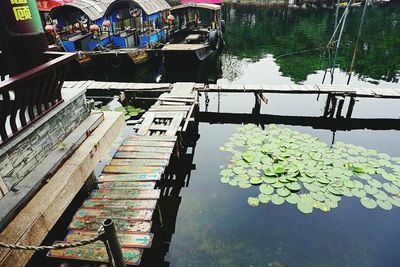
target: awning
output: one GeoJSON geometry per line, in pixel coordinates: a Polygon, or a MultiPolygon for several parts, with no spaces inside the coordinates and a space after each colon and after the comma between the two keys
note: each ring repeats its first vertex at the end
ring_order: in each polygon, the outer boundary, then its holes
{"type": "Polygon", "coordinates": [[[56,7],[51,10],[51,13],[56,14],[60,14],[64,8],[65,7],[72,7],[76,8],[80,10],[88,16],[91,21],[95,21],[103,17],[105,12],[109,6],[114,1],[110,0],[64,0],[62,5],[60,5],[56,7]]]}
{"type": "Polygon", "coordinates": [[[205,3],[195,3],[191,2],[189,3],[185,3],[180,5],[174,6],[171,9],[171,11],[188,8],[195,8],[212,10],[216,11],[221,9],[221,7],[220,5],[205,3]]]}
{"type": "Polygon", "coordinates": [[[110,14],[112,10],[114,5],[115,4],[123,2],[127,2],[130,3],[135,4],[141,8],[147,15],[149,15],[170,9],[172,7],[164,0],[134,0],[136,1],[130,0],[116,0],[109,6],[107,11],[106,14],[110,14]]]}

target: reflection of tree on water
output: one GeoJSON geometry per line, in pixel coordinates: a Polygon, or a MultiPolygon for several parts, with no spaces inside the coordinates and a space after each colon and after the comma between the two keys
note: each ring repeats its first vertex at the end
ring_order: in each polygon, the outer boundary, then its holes
{"type": "MultiPolygon", "coordinates": [[[[224,12],[225,19],[227,23],[226,44],[226,52],[240,58],[249,58],[253,60],[260,60],[266,53],[273,54],[282,74],[299,83],[306,80],[307,76],[319,70],[324,70],[326,65],[326,58],[323,51],[314,50],[306,53],[300,53],[287,56],[280,56],[298,51],[309,50],[325,47],[331,36],[335,18],[335,13],[333,9],[297,9],[242,6],[235,8],[226,4],[224,12]]],[[[369,7],[368,16],[363,27],[363,33],[360,39],[360,48],[353,70],[355,74],[364,80],[372,78],[378,80],[382,79],[389,82],[398,82],[400,58],[400,29],[397,22],[400,18],[400,7],[396,5],[376,6],[369,7]]],[[[350,66],[363,9],[354,8],[350,10],[343,35],[341,47],[337,57],[337,66],[343,70],[347,70],[350,66]]]]}
{"type": "Polygon", "coordinates": [[[223,77],[227,79],[228,81],[232,81],[241,76],[243,72],[243,68],[245,64],[244,62],[237,57],[231,54],[222,54],[221,59],[224,64],[222,65],[222,69],[223,77]]]}

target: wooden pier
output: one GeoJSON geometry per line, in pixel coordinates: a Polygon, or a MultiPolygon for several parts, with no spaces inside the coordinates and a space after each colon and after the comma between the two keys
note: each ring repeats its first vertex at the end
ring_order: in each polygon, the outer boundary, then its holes
{"type": "MultiPolygon", "coordinates": [[[[115,223],[125,262],[129,265],[139,265],[144,249],[151,247],[153,239],[152,226],[152,219],[161,217],[157,202],[160,197],[160,189],[155,189],[157,183],[162,177],[171,157],[179,157],[179,135],[186,130],[191,119],[196,103],[197,93],[194,89],[194,83],[176,83],[169,93],[162,94],[157,102],[143,115],[144,119],[139,126],[136,134],[128,137],[119,148],[109,165],[105,166],[98,180],[98,189],[93,190],[76,213],[72,221],[69,225],[69,231],[65,240],[55,242],[74,242],[89,238],[97,235],[97,231],[103,220],[111,217],[115,223]]],[[[81,247],[50,251],[47,256],[65,259],[73,259],[100,262],[108,262],[107,252],[103,244],[99,241],[93,244],[81,247]]]]}
{"type": "MultiPolygon", "coordinates": [[[[370,88],[334,85],[268,85],[264,84],[242,85],[221,85],[211,84],[207,85],[199,83],[195,83],[193,87],[197,92],[214,93],[249,93],[254,94],[256,103],[255,108],[256,113],[260,108],[261,102],[267,103],[267,98],[264,94],[291,94],[326,95],[327,98],[323,114],[324,117],[335,118],[351,118],[355,105],[359,98],[375,98],[396,99],[400,98],[400,88],[370,88]],[[346,98],[348,102],[346,113],[342,115],[346,98]]],[[[114,95],[121,93],[131,94],[134,98],[136,94],[145,92],[164,93],[170,92],[175,85],[167,83],[143,83],[111,82],[81,81],[79,82],[66,82],[63,86],[70,87],[80,87],[88,91],[88,95],[97,94],[103,95],[107,94],[114,95]]]]}

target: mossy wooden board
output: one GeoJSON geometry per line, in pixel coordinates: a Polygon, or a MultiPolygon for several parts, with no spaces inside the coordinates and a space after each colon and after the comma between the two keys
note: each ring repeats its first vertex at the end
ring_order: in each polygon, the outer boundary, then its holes
{"type": "Polygon", "coordinates": [[[98,185],[100,189],[154,189],[156,182],[106,182],[102,183],[99,183],[98,185]]]}
{"type": "Polygon", "coordinates": [[[123,142],[123,145],[133,146],[150,147],[155,147],[159,148],[162,147],[167,147],[172,148],[175,146],[175,142],[174,141],[172,142],[154,141],[138,141],[140,140],[134,141],[127,140],[123,142]]]}
{"type": "Polygon", "coordinates": [[[119,174],[128,173],[149,174],[155,173],[153,174],[162,173],[163,173],[164,169],[165,168],[159,167],[147,167],[127,166],[122,166],[118,165],[116,166],[112,165],[108,165],[104,167],[103,172],[104,173],[115,173],[119,174]]]}
{"type": "Polygon", "coordinates": [[[130,190],[120,189],[116,190],[100,189],[95,189],[97,190],[93,190],[90,196],[94,199],[158,199],[160,196],[160,190],[133,190],[135,189],[130,190]]]}
{"type": "Polygon", "coordinates": [[[76,218],[84,218],[82,217],[91,218],[104,218],[102,219],[113,218],[127,219],[136,220],[143,220],[148,221],[152,219],[153,211],[155,210],[127,210],[123,208],[108,208],[104,209],[80,208],[75,215],[76,218]]]}
{"type": "Polygon", "coordinates": [[[137,166],[158,167],[163,167],[168,165],[169,164],[169,160],[157,159],[113,159],[110,163],[110,165],[122,165],[137,166]]]}
{"type": "Polygon", "coordinates": [[[129,159],[169,159],[171,155],[171,153],[167,153],[151,152],[117,152],[114,156],[114,158],[129,159]]]}
{"type": "Polygon", "coordinates": [[[127,145],[123,145],[119,147],[118,151],[125,152],[151,152],[168,153],[172,153],[173,149],[173,147],[147,147],[143,146],[127,145]]]}
{"type": "Polygon", "coordinates": [[[155,181],[160,180],[161,176],[161,173],[155,173],[151,174],[104,174],[97,178],[98,182],[126,182],[145,181],[155,181]]]}
{"type": "MultiPolygon", "coordinates": [[[[117,219],[113,219],[117,231],[129,232],[134,233],[141,232],[146,233],[150,232],[152,225],[152,221],[135,221],[127,219],[121,219],[115,218],[117,219]]],[[[101,225],[104,219],[98,218],[74,218],[71,222],[68,227],[70,229],[82,229],[93,230],[97,231],[101,225]]]]}
{"type": "MultiPolygon", "coordinates": [[[[118,232],[117,234],[121,247],[142,248],[150,248],[152,243],[153,237],[152,233],[145,234],[137,233],[128,233],[118,232]]],[[[92,238],[98,235],[98,232],[93,230],[70,230],[67,235],[65,241],[70,242],[74,242],[92,238]]],[[[97,241],[101,244],[101,241],[97,241]]]]}
{"type": "MultiPolygon", "coordinates": [[[[80,247],[75,248],[71,248],[59,250],[50,250],[47,255],[49,257],[53,257],[67,259],[79,260],[88,261],[101,262],[108,263],[108,256],[104,244],[98,243],[100,244],[92,244],[80,247]]],[[[143,251],[142,249],[134,248],[122,248],[123,257],[126,264],[131,265],[139,265],[143,251]]],[[[57,241],[53,244],[63,243],[67,243],[64,241],[57,241]]]]}
{"type": "Polygon", "coordinates": [[[81,207],[86,208],[124,208],[128,210],[143,209],[154,209],[156,208],[157,200],[112,200],[94,199],[88,198],[90,199],[85,200],[81,207]]]}

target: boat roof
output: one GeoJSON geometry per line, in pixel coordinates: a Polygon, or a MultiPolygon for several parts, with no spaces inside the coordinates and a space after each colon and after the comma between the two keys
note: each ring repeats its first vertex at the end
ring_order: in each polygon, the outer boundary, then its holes
{"type": "Polygon", "coordinates": [[[220,10],[221,8],[221,6],[219,5],[207,3],[185,3],[180,5],[174,6],[171,9],[171,11],[176,10],[188,8],[196,8],[214,10],[220,10]]]}
{"type": "Polygon", "coordinates": [[[90,20],[95,21],[103,17],[106,11],[109,6],[113,1],[114,0],[73,0],[71,1],[65,1],[59,6],[55,7],[50,11],[50,15],[59,13],[60,12],[67,7],[71,7],[76,8],[80,10],[86,14],[89,18],[90,20]]]}
{"type": "Polygon", "coordinates": [[[129,2],[137,4],[145,13],[149,15],[166,10],[168,10],[172,7],[164,0],[114,0],[110,5],[106,13],[107,15],[113,8],[114,4],[120,3],[123,2],[129,2]]]}
{"type": "Polygon", "coordinates": [[[181,3],[204,3],[215,4],[219,4],[219,5],[223,4],[224,1],[222,0],[181,0],[181,3]]]}

